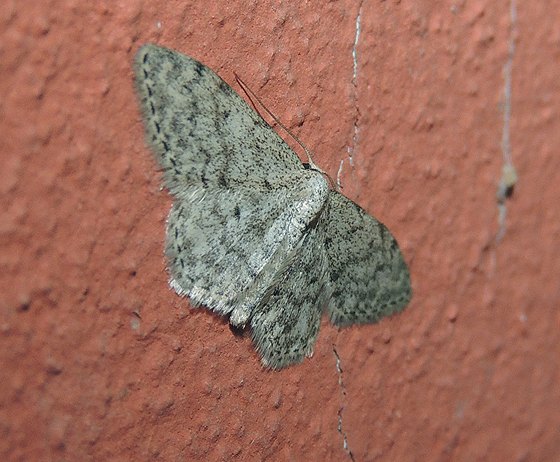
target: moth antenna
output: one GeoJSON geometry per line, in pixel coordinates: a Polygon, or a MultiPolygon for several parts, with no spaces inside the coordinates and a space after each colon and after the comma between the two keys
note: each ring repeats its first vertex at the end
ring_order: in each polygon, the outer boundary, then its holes
{"type": "Polygon", "coordinates": [[[329,180],[333,189],[336,189],[335,183],[331,177],[327,172],[320,168],[314,163],[312,159],[309,151],[306,147],[291,130],[286,127],[264,104],[259,98],[243,80],[234,72],[234,75],[237,81],[240,85],[242,89],[249,98],[254,97],[260,105],[273,119],[277,123],[303,148],[307,156],[310,167],[326,176],[329,180]],[[250,95],[247,93],[249,91],[250,95]]]}

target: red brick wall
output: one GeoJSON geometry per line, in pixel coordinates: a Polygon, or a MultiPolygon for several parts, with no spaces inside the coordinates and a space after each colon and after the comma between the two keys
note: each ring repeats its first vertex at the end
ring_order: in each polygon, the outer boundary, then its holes
{"type": "Polygon", "coordinates": [[[457,460],[554,460],[560,449],[560,114],[560,1],[518,2],[515,18],[508,1],[415,2],[304,2],[182,1],[60,2],[0,2],[0,458],[4,460],[350,460],[345,444],[356,461],[457,460]],[[151,41],[197,57],[232,84],[235,71],[313,152],[316,163],[341,182],[344,193],[386,224],[396,236],[410,265],[415,296],[404,313],[375,325],[339,330],[324,321],[313,359],[279,372],[264,371],[248,337],[235,336],[226,321],[202,309],[194,309],[168,289],[162,252],[165,218],[171,204],[146,145],[132,86],[131,59],[141,44],[151,41]],[[496,193],[504,162],[504,115],[510,107],[510,160],[520,176],[513,197],[506,201],[505,233],[501,241],[496,193]]]}

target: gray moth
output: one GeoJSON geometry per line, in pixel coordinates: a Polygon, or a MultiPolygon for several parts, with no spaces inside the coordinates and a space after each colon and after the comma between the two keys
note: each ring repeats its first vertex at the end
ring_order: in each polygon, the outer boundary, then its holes
{"type": "Polygon", "coordinates": [[[233,326],[250,326],[253,342],[266,367],[277,369],[302,362],[306,355],[311,355],[318,335],[323,311],[336,326],[372,323],[402,310],[412,297],[409,271],[396,241],[387,228],[352,201],[333,189],[320,171],[310,168],[238,94],[213,71],[193,58],[163,47],[147,44],[140,49],[134,59],[135,83],[149,143],[164,174],[164,182],[174,200],[168,217],[165,247],[171,286],[180,296],[189,296],[193,305],[203,305],[228,318],[233,326]]]}

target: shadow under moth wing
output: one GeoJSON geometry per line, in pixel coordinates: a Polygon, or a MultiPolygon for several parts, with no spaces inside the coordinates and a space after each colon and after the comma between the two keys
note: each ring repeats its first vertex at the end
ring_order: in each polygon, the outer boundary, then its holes
{"type": "Polygon", "coordinates": [[[265,366],[276,369],[299,363],[312,353],[325,306],[331,322],[342,326],[375,321],[404,309],[412,295],[408,268],[393,236],[383,225],[353,202],[332,189],[320,171],[305,168],[299,158],[262,118],[227,84],[211,70],[191,57],[148,43],[139,50],[134,60],[135,83],[147,132],[147,139],[164,174],[165,185],[173,196],[173,205],[168,218],[165,248],[170,276],[170,286],[180,295],[190,297],[193,304],[201,304],[228,317],[234,326],[250,325],[253,341],[265,366]]]}

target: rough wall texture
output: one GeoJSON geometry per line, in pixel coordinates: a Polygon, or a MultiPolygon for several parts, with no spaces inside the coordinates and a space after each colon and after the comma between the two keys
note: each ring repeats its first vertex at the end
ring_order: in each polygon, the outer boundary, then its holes
{"type": "Polygon", "coordinates": [[[511,3],[504,0],[441,2],[420,1],[246,2],[238,0],[211,2],[140,0],[87,2],[3,0],[0,11],[0,459],[8,461],[55,460],[370,460],[554,461],[560,449],[560,78],[560,1],[511,3]],[[338,330],[324,321],[313,359],[278,373],[263,370],[248,337],[234,335],[226,321],[202,309],[194,309],[168,289],[162,250],[165,217],[171,204],[146,146],[132,87],[131,59],[141,44],[151,41],[195,56],[232,83],[235,70],[311,149],[318,164],[341,182],[343,192],[385,223],[395,234],[411,267],[415,296],[406,311],[377,325],[338,330]],[[514,194],[499,211],[495,197],[503,166],[511,162],[520,176],[514,194]]]}

